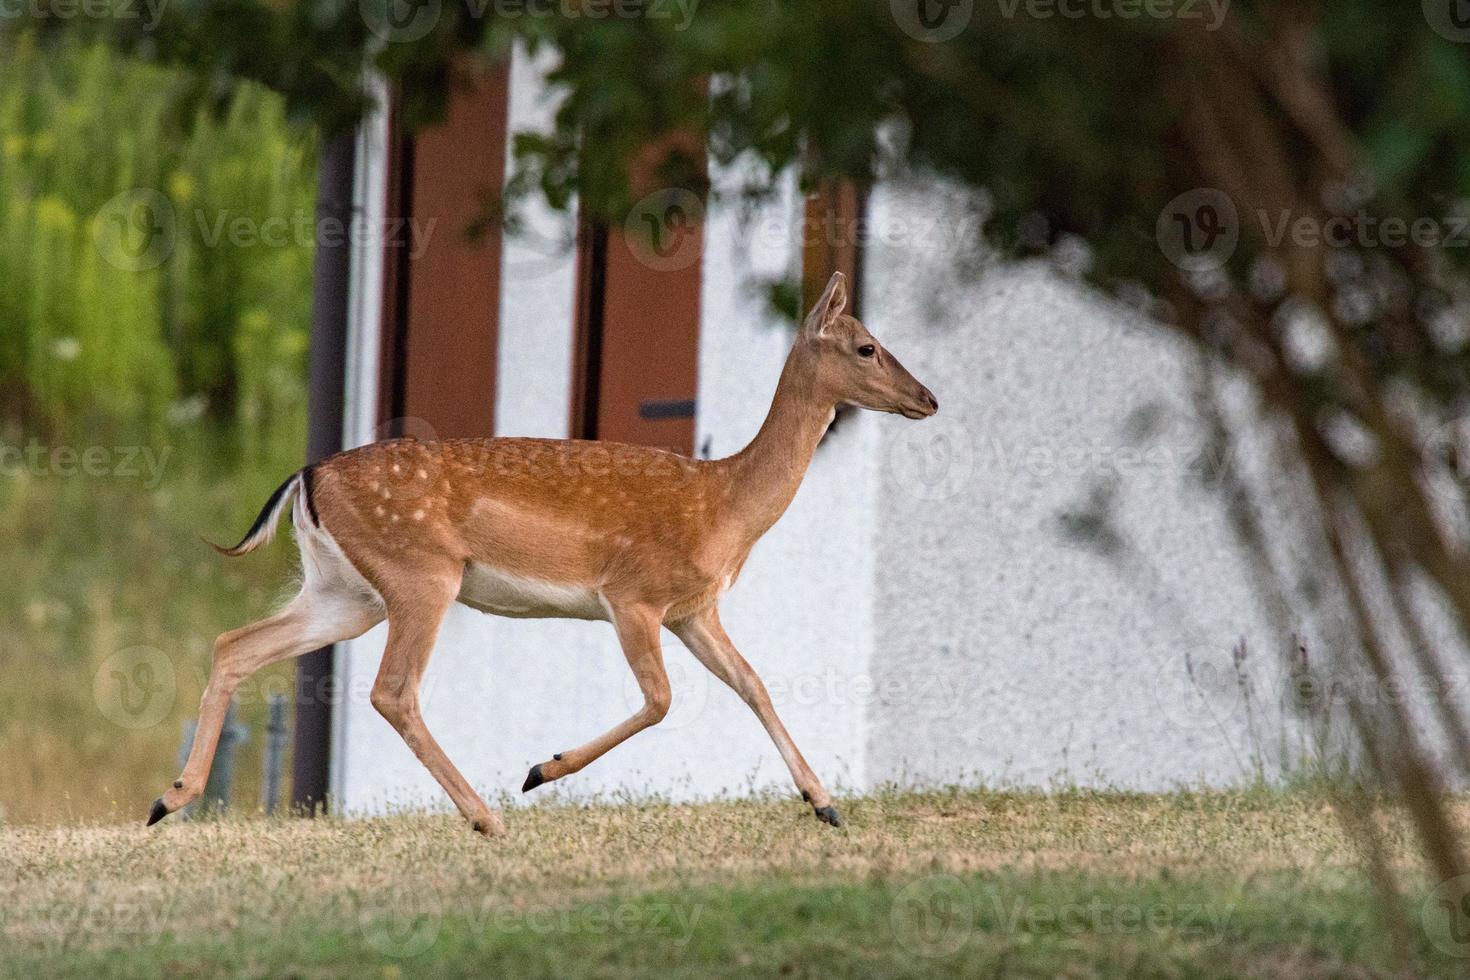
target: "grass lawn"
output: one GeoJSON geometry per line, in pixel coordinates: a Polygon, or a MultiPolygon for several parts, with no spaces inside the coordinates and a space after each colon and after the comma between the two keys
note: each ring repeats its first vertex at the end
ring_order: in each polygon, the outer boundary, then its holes
{"type": "MultiPolygon", "coordinates": [[[[844,800],[845,828],[825,828],[795,799],[703,805],[541,806],[509,811],[510,837],[485,842],[450,816],[407,816],[359,821],[238,819],[187,824],[14,828],[0,831],[0,977],[638,977],[979,977],[1460,976],[1470,971],[1470,943],[1460,946],[1422,886],[1405,896],[1413,961],[1397,963],[1369,883],[1328,804],[1315,794],[1257,792],[1170,795],[945,793],[890,795],[844,800]]],[[[1403,868],[1413,867],[1404,830],[1392,817],[1379,818],[1403,868]]]]}

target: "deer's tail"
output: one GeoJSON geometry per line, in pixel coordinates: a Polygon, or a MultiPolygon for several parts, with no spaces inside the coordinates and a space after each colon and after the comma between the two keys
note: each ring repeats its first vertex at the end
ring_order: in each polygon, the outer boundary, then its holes
{"type": "Polygon", "coordinates": [[[299,493],[303,495],[308,509],[315,518],[315,511],[311,497],[311,467],[308,466],[295,473],[280,485],[268,499],[250,529],[238,544],[228,548],[207,541],[219,553],[232,557],[243,555],[271,542],[275,535],[280,516],[290,505],[299,493]]]}

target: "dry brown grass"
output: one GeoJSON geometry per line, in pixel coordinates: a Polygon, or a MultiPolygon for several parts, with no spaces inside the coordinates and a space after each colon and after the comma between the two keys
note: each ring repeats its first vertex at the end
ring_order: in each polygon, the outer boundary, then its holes
{"type": "MultiPolygon", "coordinates": [[[[1129,877],[1173,868],[1182,873],[1219,873],[1244,882],[1260,874],[1287,870],[1327,880],[1357,873],[1354,852],[1326,804],[1314,795],[1214,794],[1151,796],[1084,794],[1054,796],[963,793],[884,796],[847,801],[848,826],[839,832],[820,826],[796,800],[732,802],[709,805],[539,806],[509,812],[510,836],[493,842],[480,839],[451,816],[408,816],[354,821],[235,819],[192,823],[11,829],[0,832],[0,905],[6,941],[32,950],[127,944],[143,933],[207,934],[248,924],[268,929],[288,922],[305,908],[322,911],[329,923],[352,929],[365,900],[376,907],[427,900],[431,907],[553,907],[608,896],[776,878],[788,883],[821,883],[944,871],[1055,869],[1129,877]]],[[[1406,837],[1396,821],[1385,821],[1389,838],[1407,862],[1406,837]]]]}

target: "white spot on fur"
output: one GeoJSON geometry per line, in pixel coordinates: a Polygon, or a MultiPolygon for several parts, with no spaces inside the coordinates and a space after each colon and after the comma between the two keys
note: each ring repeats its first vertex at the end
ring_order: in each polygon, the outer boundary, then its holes
{"type": "Polygon", "coordinates": [[[424,516],[424,510],[417,510],[413,513],[412,517],[414,521],[421,521],[424,516]]]}

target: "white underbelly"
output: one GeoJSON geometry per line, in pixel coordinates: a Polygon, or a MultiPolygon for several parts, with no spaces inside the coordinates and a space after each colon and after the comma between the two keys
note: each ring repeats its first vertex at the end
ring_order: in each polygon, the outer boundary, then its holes
{"type": "Polygon", "coordinates": [[[571,618],[593,620],[607,620],[608,612],[596,590],[581,586],[560,584],[516,575],[486,564],[470,562],[466,567],[458,599],[462,603],[487,613],[516,618],[571,618]]]}

